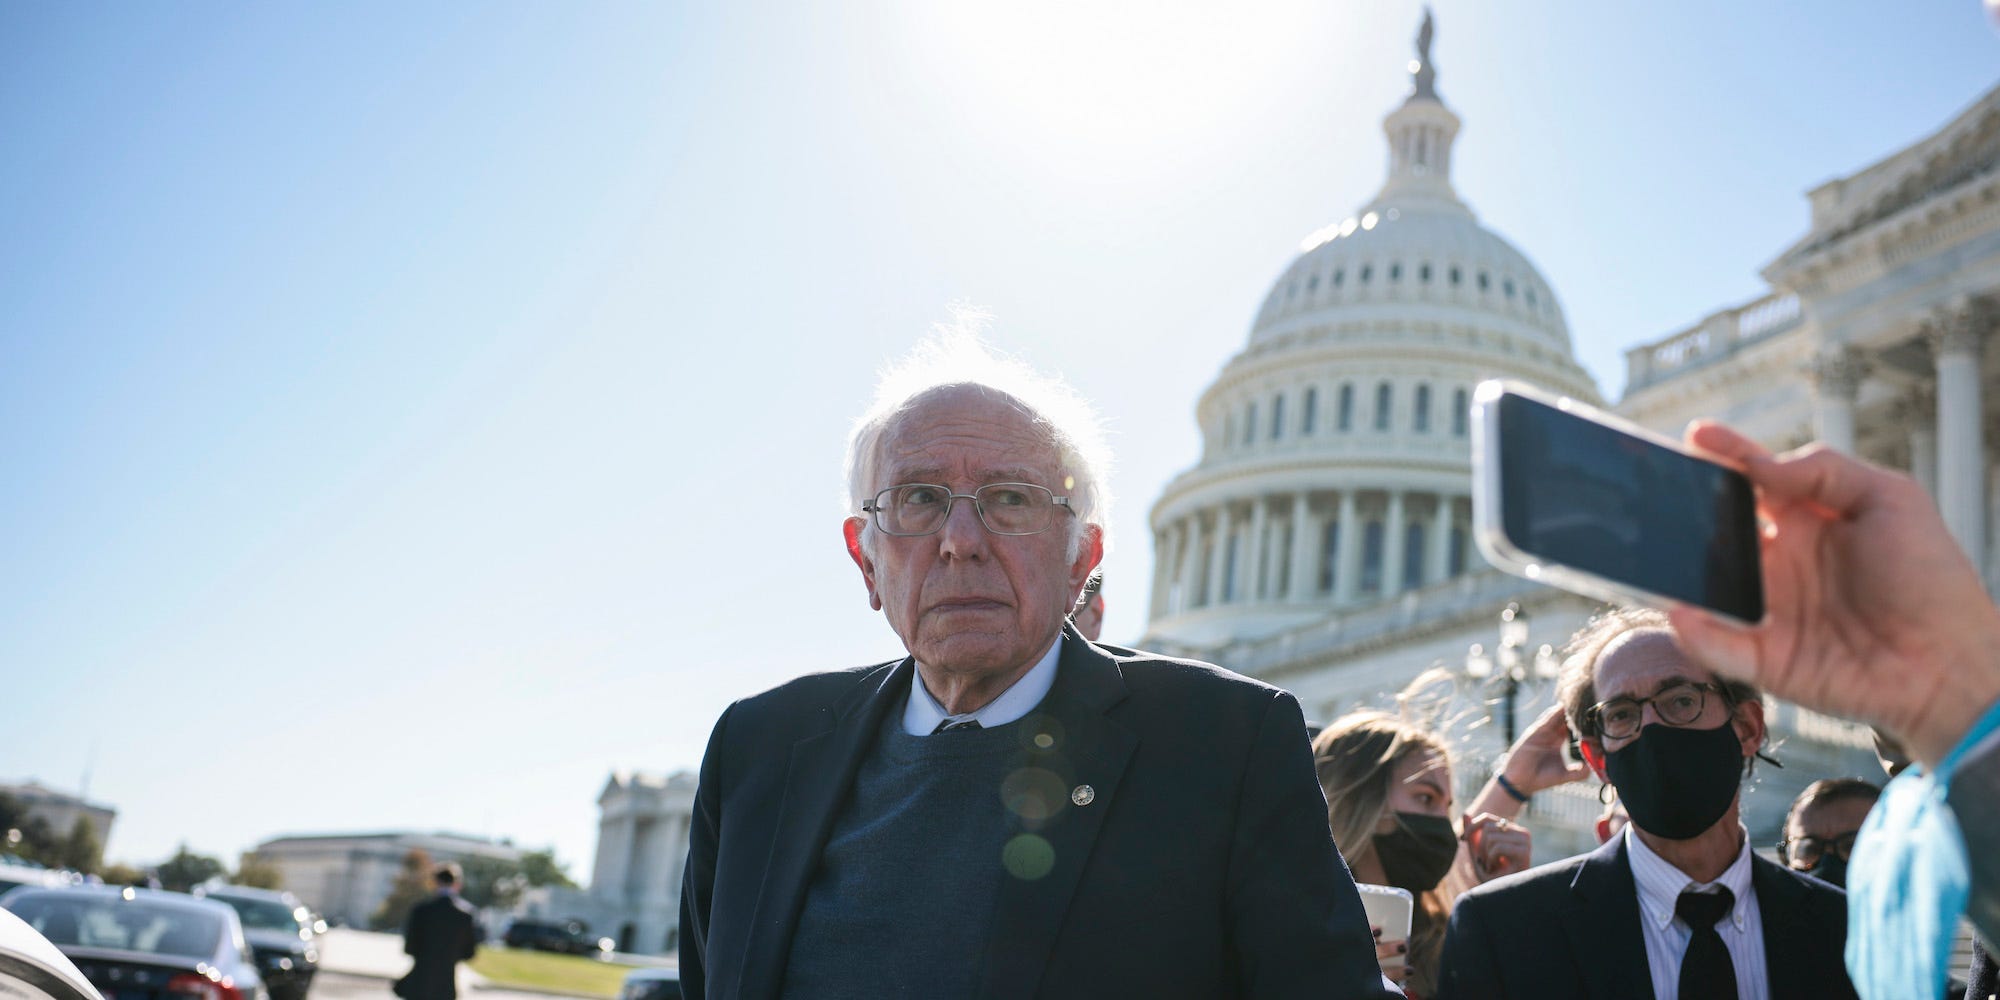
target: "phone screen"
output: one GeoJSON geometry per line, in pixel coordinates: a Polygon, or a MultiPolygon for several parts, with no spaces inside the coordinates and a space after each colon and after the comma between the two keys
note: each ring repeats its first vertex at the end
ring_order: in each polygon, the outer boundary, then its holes
{"type": "Polygon", "coordinates": [[[1742,474],[1513,393],[1497,398],[1503,531],[1514,547],[1540,561],[1566,566],[1662,596],[1716,610],[1749,623],[1760,620],[1764,611],[1753,488],[1742,474]]]}

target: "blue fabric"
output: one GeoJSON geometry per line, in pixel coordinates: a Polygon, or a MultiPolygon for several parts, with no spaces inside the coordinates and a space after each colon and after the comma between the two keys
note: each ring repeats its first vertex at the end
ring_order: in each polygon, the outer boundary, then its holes
{"type": "Polygon", "coordinates": [[[1966,751],[2000,728],[2000,703],[1995,703],[1933,772],[1914,765],[1889,783],[1861,829],[1849,867],[1848,930],[1845,958],[1852,979],[1863,1000],[1902,1000],[1940,995],[1945,985],[1951,945],[1970,893],[1970,873],[1964,838],[1946,796],[1953,770],[1966,751]]]}

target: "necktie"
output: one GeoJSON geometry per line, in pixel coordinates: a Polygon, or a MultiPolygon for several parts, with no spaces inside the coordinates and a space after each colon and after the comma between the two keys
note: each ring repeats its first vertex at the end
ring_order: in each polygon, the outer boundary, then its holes
{"type": "Polygon", "coordinates": [[[1691,929],[1692,935],[1680,968],[1678,990],[1679,1000],[1736,1000],[1738,995],[1732,959],[1715,925],[1732,911],[1734,896],[1726,886],[1711,893],[1685,891],[1677,898],[1676,913],[1691,929]]]}
{"type": "Polygon", "coordinates": [[[977,730],[982,728],[980,723],[975,719],[967,718],[954,721],[948,718],[941,721],[933,731],[932,735],[947,732],[961,730],[977,730]]]}

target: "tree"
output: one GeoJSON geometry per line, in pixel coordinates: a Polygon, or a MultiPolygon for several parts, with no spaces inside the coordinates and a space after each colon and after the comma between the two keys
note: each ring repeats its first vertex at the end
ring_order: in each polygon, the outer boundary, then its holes
{"type": "Polygon", "coordinates": [[[538,851],[529,851],[522,856],[520,864],[522,874],[531,887],[551,886],[574,889],[578,887],[566,871],[566,867],[555,858],[552,848],[538,851]]]}
{"type": "Polygon", "coordinates": [[[105,885],[120,886],[138,886],[145,887],[150,885],[147,873],[125,864],[115,863],[102,867],[98,873],[105,885]]]}
{"type": "Polygon", "coordinates": [[[434,891],[431,876],[433,866],[430,854],[421,848],[411,848],[404,858],[399,872],[388,896],[370,918],[371,929],[382,931],[400,931],[406,923],[410,910],[434,891]]]}
{"type": "Polygon", "coordinates": [[[283,888],[283,875],[281,870],[273,863],[254,852],[246,852],[241,856],[238,871],[230,878],[233,884],[276,890],[283,888]]]}
{"type": "Polygon", "coordinates": [[[0,839],[4,839],[0,849],[27,860],[51,867],[61,867],[59,839],[44,817],[32,814],[28,805],[10,794],[0,792],[0,839]]]}
{"type": "Polygon", "coordinates": [[[86,875],[96,873],[102,863],[102,844],[97,835],[94,824],[87,816],[79,815],[74,821],[68,834],[58,847],[59,867],[71,869],[86,875]]]}
{"type": "Polygon", "coordinates": [[[226,867],[220,860],[213,857],[193,854],[184,842],[173,857],[157,866],[155,872],[163,888],[171,891],[188,892],[194,887],[226,872],[226,867]]]}
{"type": "Polygon", "coordinates": [[[518,901],[527,882],[518,863],[474,854],[461,860],[464,877],[459,893],[467,902],[479,909],[511,909],[518,901]]]}

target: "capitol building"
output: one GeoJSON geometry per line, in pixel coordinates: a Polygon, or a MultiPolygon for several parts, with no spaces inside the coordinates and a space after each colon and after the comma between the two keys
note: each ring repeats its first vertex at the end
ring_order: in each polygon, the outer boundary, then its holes
{"type": "MultiPolygon", "coordinates": [[[[1460,120],[1439,95],[1426,17],[1409,97],[1383,120],[1389,161],[1384,185],[1349,217],[1311,233],[1257,310],[1246,343],[1195,403],[1202,454],[1164,488],[1149,515],[1155,559],[1144,647],[1210,660],[1293,691],[1318,723],[1359,707],[1383,707],[1417,675],[1437,666],[1455,674],[1459,799],[1467,801],[1504,745],[1508,714],[1523,728],[1551,701],[1556,652],[1598,604],[1504,574],[1484,563],[1471,541],[1468,395],[1480,380],[1508,377],[1604,406],[1591,376],[1578,364],[1556,289],[1521,250],[1484,225],[1451,184],[1460,120]]],[[[1611,409],[1672,437],[1694,416],[1721,416],[1777,449],[1817,440],[1914,473],[1936,496],[1950,526],[1991,582],[2000,578],[1989,522],[2000,519],[2000,490],[1983,342],[1997,320],[1989,296],[2000,289],[2000,87],[1925,140],[1811,192],[1812,230],[1763,270],[1771,292],[1628,352],[1628,391],[1611,409]]],[[[1743,802],[1756,843],[1773,844],[1790,799],[1812,779],[1845,774],[1881,780],[1865,728],[1779,703],[1768,716],[1784,770],[1760,769],[1743,802]]],[[[1537,795],[1528,812],[1539,862],[1589,849],[1599,790],[1590,782],[1537,795]]]]}

